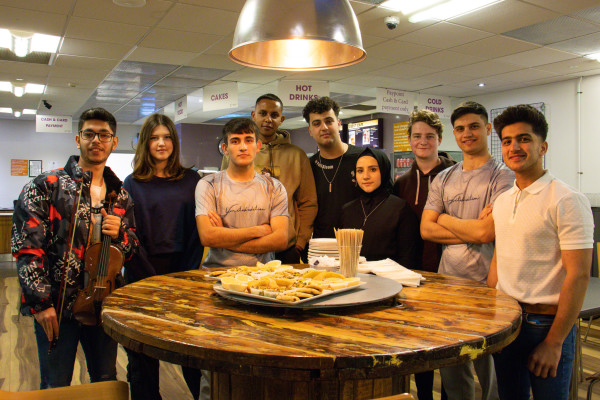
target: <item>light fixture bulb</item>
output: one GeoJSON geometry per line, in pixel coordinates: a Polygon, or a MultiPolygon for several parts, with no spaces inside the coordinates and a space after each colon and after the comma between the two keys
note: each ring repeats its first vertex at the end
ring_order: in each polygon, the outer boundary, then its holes
{"type": "Polygon", "coordinates": [[[13,34],[13,51],[16,56],[21,58],[26,56],[30,51],[31,37],[19,36],[13,34]]]}
{"type": "Polygon", "coordinates": [[[21,111],[15,110],[13,114],[16,118],[20,118],[22,114],[21,111]]]}
{"type": "Polygon", "coordinates": [[[21,86],[13,86],[13,92],[16,97],[22,97],[25,93],[25,87],[21,86]]]}
{"type": "Polygon", "coordinates": [[[12,114],[13,112],[12,108],[6,107],[0,107],[0,113],[5,113],[12,114]]]}
{"type": "Polygon", "coordinates": [[[484,87],[485,85],[486,84],[482,82],[477,85],[480,87],[484,87]]]}

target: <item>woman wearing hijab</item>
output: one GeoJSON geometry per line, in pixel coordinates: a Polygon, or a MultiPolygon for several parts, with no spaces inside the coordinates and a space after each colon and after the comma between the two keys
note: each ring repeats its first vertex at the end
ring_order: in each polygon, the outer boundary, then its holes
{"type": "Polygon", "coordinates": [[[419,233],[419,224],[416,216],[409,206],[406,201],[392,194],[393,184],[391,178],[391,165],[387,156],[380,150],[366,148],[357,159],[355,170],[356,180],[361,192],[359,198],[344,205],[339,224],[341,228],[364,229],[361,253],[369,262],[389,258],[408,268],[415,268],[417,259],[417,248],[416,243],[419,233]]]}

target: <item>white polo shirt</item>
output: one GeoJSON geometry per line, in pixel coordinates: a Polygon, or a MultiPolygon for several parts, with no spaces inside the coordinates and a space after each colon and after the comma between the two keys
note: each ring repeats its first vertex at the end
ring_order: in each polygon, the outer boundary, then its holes
{"type": "Polygon", "coordinates": [[[498,283],[496,287],[521,302],[532,304],[558,304],[559,294],[566,275],[561,259],[561,250],[572,250],[592,248],[594,226],[590,203],[584,195],[546,172],[543,176],[522,191],[516,185],[499,196],[494,204],[493,215],[495,225],[498,283]]]}

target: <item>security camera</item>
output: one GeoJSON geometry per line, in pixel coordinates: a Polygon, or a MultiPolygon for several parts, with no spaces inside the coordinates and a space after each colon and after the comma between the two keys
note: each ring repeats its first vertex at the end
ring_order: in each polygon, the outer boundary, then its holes
{"type": "Polygon", "coordinates": [[[400,21],[398,17],[394,16],[389,16],[385,18],[384,21],[388,29],[392,30],[396,28],[398,25],[400,21]]]}
{"type": "Polygon", "coordinates": [[[43,100],[43,104],[47,109],[51,109],[52,107],[52,106],[47,100],[43,100]]]}

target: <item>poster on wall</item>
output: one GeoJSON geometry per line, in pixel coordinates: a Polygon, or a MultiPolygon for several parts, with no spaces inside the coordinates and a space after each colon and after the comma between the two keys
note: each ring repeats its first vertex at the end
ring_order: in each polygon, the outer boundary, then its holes
{"type": "Polygon", "coordinates": [[[36,177],[42,173],[42,160],[29,160],[29,177],[36,177]]]}
{"type": "Polygon", "coordinates": [[[411,148],[408,137],[408,121],[405,122],[393,123],[393,152],[402,152],[411,151],[411,148]]]}
{"type": "Polygon", "coordinates": [[[28,160],[24,159],[11,159],[11,176],[28,176],[28,160]]]}

